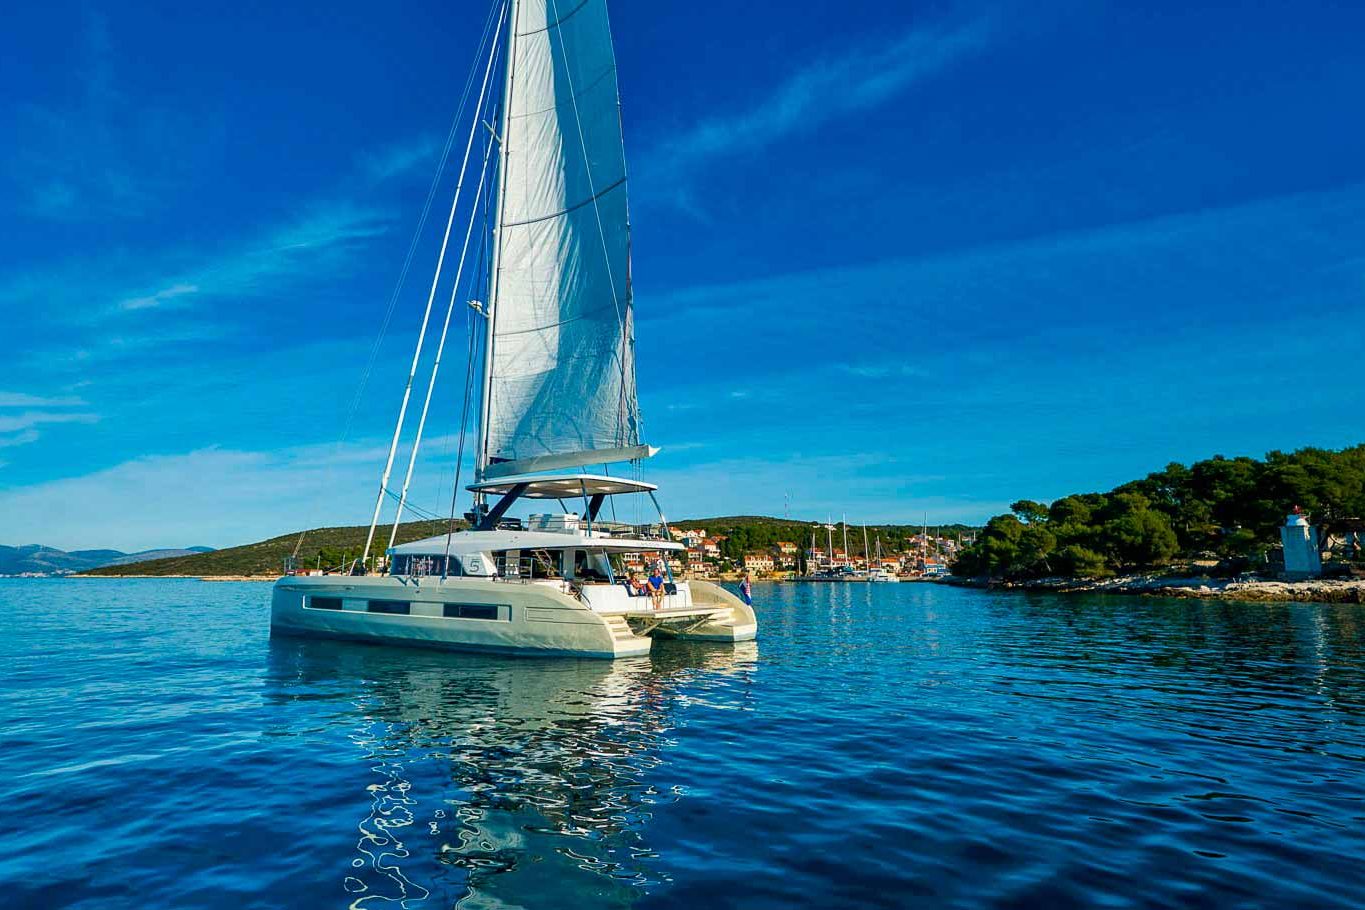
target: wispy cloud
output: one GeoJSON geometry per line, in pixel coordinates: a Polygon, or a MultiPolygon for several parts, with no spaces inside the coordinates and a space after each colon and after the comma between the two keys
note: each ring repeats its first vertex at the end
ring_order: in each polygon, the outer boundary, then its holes
{"type": "Polygon", "coordinates": [[[42,411],[27,411],[16,414],[8,415],[0,414],[0,433],[28,430],[42,424],[77,423],[93,423],[99,419],[95,414],[42,411]]]}
{"type": "Polygon", "coordinates": [[[47,220],[76,221],[136,217],[146,214],[175,182],[177,164],[188,157],[180,153],[191,140],[200,144],[211,130],[204,124],[187,122],[184,116],[163,109],[150,97],[131,98],[119,88],[114,67],[117,53],[107,20],[97,12],[89,12],[78,30],[76,59],[70,71],[74,85],[68,99],[43,105],[25,104],[16,110],[22,141],[9,143],[5,171],[16,186],[19,213],[47,220]]]}
{"type": "Polygon", "coordinates": [[[357,244],[381,235],[388,229],[388,214],[380,210],[343,201],[316,206],[301,217],[286,224],[267,228],[255,238],[219,255],[206,257],[163,282],[161,287],[153,292],[123,300],[115,309],[121,311],[149,309],[190,297],[200,298],[251,295],[294,275],[313,273],[332,265],[344,265],[344,255],[357,244]]]}
{"type": "Polygon", "coordinates": [[[903,363],[841,363],[836,365],[836,369],[859,378],[872,379],[911,378],[924,378],[929,375],[928,371],[921,367],[903,363]]]}
{"type": "Polygon", "coordinates": [[[16,392],[0,392],[0,448],[11,448],[35,443],[42,437],[37,427],[47,424],[95,423],[99,417],[92,413],[72,409],[86,406],[84,400],[71,396],[42,396],[16,392]]]}
{"type": "Polygon", "coordinates": [[[0,391],[0,408],[47,408],[76,407],[85,405],[84,400],[78,397],[68,396],[47,397],[23,393],[0,391]]]}
{"type": "Polygon", "coordinates": [[[150,295],[128,299],[124,301],[119,305],[121,309],[128,310],[146,309],[161,306],[166,303],[199,291],[199,287],[192,284],[178,283],[150,295]]]}
{"type": "Polygon", "coordinates": [[[29,444],[35,442],[40,438],[40,434],[36,430],[28,429],[12,435],[0,435],[0,448],[5,448],[19,446],[29,444]]]}
{"type": "Polygon", "coordinates": [[[385,147],[361,153],[357,158],[363,174],[371,180],[379,182],[406,176],[422,168],[434,165],[442,148],[442,141],[436,135],[424,135],[405,141],[395,143],[385,147]]]}
{"type": "Polygon", "coordinates": [[[72,259],[0,278],[0,303],[18,313],[29,313],[35,324],[28,347],[28,366],[35,369],[76,361],[108,360],[166,345],[208,340],[233,334],[250,301],[309,280],[333,280],[350,274],[364,261],[355,255],[360,246],[388,231],[392,215],[386,210],[342,199],[321,201],[286,222],[263,226],[252,235],[223,243],[221,250],[159,249],[135,257],[119,252],[87,259],[72,259]],[[238,305],[228,308],[214,305],[228,298],[238,305]]]}
{"type": "Polygon", "coordinates": [[[836,119],[879,106],[913,86],[988,46],[996,31],[994,18],[982,18],[964,24],[921,26],[878,45],[853,48],[846,53],[815,61],[795,71],[748,108],[706,119],[675,135],[645,158],[649,169],[675,178],[714,159],[757,151],[790,136],[808,132],[836,119]]]}

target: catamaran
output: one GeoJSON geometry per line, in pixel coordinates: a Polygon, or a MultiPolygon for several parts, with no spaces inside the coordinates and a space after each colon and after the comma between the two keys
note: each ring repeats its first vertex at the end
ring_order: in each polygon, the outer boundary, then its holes
{"type": "Polygon", "coordinates": [[[868,577],[869,581],[875,583],[897,583],[901,580],[893,567],[884,562],[879,532],[876,539],[876,556],[868,577]]]}
{"type": "MultiPolygon", "coordinates": [[[[626,173],[616,66],[605,0],[498,0],[490,12],[466,91],[480,85],[439,256],[363,554],[348,574],[285,577],[274,584],[271,632],[453,649],[608,658],[646,655],[657,637],[716,642],[752,641],[758,626],[753,607],[714,583],[673,577],[681,544],[676,542],[641,465],[658,451],[643,443],[637,397],[626,173]],[[472,322],[463,409],[470,416],[477,401],[472,508],[465,514],[470,527],[450,532],[406,544],[397,541],[450,323],[463,291],[472,322]],[[451,291],[404,480],[396,491],[390,482],[437,293],[444,281],[451,291]],[[647,498],[658,519],[634,524],[615,521],[617,497],[647,498]],[[456,214],[463,209],[469,218],[452,283],[443,273],[456,214]],[[397,508],[384,557],[371,560],[382,510],[395,499],[397,508]],[[517,517],[527,505],[539,512],[517,517]],[[462,199],[467,181],[477,187],[462,199]]],[[[462,461],[467,417],[461,417],[458,465],[462,461]]]]}

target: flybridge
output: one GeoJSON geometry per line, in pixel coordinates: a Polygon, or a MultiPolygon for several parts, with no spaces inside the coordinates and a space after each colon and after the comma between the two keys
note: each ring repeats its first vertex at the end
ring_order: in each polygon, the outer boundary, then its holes
{"type": "MultiPolygon", "coordinates": [[[[581,498],[584,505],[584,514],[589,531],[608,496],[642,493],[647,494],[658,509],[658,503],[654,496],[657,485],[631,479],[584,473],[549,476],[541,475],[515,475],[473,484],[466,488],[477,494],[501,497],[486,513],[475,512],[477,530],[494,530],[510,509],[519,499],[554,500],[562,502],[581,498]]],[[[660,509],[660,521],[666,524],[660,509]]]]}

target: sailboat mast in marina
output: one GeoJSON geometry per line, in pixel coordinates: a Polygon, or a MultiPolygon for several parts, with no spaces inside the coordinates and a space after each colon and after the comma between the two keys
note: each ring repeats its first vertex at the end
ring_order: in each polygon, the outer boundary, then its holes
{"type": "Polygon", "coordinates": [[[274,632],[515,653],[619,657],[646,654],[657,637],[729,642],[755,638],[757,625],[752,607],[713,583],[673,578],[669,564],[683,547],[672,540],[652,485],[639,478],[643,462],[657,452],[643,442],[637,394],[626,167],[614,51],[605,0],[500,0],[493,7],[470,85],[478,84],[465,151],[412,363],[380,484],[365,555],[351,576],[286,576],[275,585],[271,620],[274,632]],[[401,545],[397,538],[453,312],[463,298],[477,316],[477,407],[474,370],[466,370],[465,409],[475,412],[471,528],[401,545]],[[438,290],[448,291],[448,303],[403,483],[393,491],[392,473],[438,290]],[[619,495],[649,498],[658,520],[643,527],[607,521],[606,502],[619,495]],[[384,506],[397,501],[382,575],[364,574],[384,506]],[[449,242],[460,211],[469,218],[458,257],[449,242]],[[646,557],[649,579],[637,578],[626,567],[646,557]],[[492,221],[480,242],[470,244],[483,217],[492,221]],[[515,508],[530,504],[543,511],[519,518],[515,508]],[[544,513],[546,502],[562,505],[559,512],[544,513]],[[486,269],[475,262],[486,248],[486,269]]]}

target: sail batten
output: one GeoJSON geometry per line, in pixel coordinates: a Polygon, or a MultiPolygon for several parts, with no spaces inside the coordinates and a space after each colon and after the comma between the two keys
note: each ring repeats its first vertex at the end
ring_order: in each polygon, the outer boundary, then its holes
{"type": "Polygon", "coordinates": [[[555,22],[550,23],[540,28],[530,31],[518,33],[516,37],[529,37],[558,27],[565,21],[589,5],[592,0],[582,0],[579,4],[567,13],[558,18],[555,22]]]}
{"type": "Polygon", "coordinates": [[[596,195],[573,204],[563,210],[538,217],[516,222],[504,223],[504,228],[518,227],[537,223],[566,215],[580,208],[592,204],[614,190],[625,186],[627,179],[623,177],[615,183],[599,191],[596,195]]]}
{"type": "Polygon", "coordinates": [[[482,464],[633,449],[640,444],[631,311],[627,177],[622,141],[615,62],[605,0],[585,0],[566,11],[553,0],[515,0],[503,125],[503,150],[491,324],[487,346],[482,464]]]}

